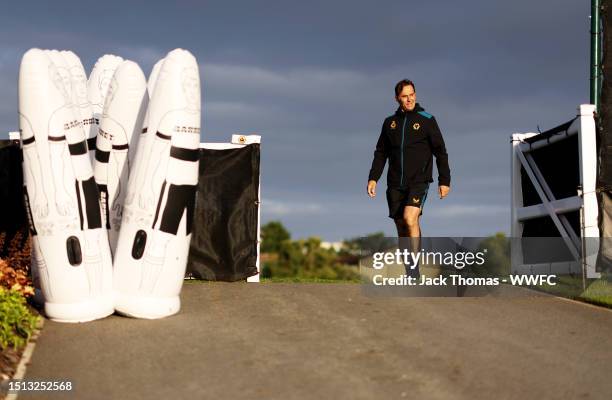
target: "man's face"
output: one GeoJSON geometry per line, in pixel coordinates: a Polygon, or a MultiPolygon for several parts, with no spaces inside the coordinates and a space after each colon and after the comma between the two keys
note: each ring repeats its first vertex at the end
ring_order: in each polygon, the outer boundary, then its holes
{"type": "Polygon", "coordinates": [[[401,107],[405,111],[410,111],[414,110],[416,103],[416,93],[412,85],[408,85],[403,87],[402,91],[400,93],[396,98],[401,107]]]}

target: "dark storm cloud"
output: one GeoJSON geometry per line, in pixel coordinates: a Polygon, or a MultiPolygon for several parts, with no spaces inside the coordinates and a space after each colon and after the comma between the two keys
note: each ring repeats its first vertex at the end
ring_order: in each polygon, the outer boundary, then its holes
{"type": "Polygon", "coordinates": [[[334,240],[378,230],[394,233],[386,214],[383,177],[377,200],[366,199],[364,185],[382,119],[396,109],[391,90],[397,80],[406,76],[416,81],[419,100],[439,121],[449,150],[453,179],[452,195],[443,201],[437,200],[432,186],[423,222],[426,235],[482,235],[509,230],[509,134],[550,128],[575,116],[577,104],[588,102],[589,5],[569,0],[496,2],[471,0],[462,2],[348,1],[324,2],[245,2],[240,4],[201,1],[155,2],[57,2],[51,3],[13,2],[0,18],[0,83],[5,98],[0,102],[0,130],[4,132],[16,128],[16,79],[20,55],[31,46],[75,49],[89,70],[100,55],[112,52],[138,61],[147,74],[155,61],[173,47],[189,48],[199,59],[203,84],[203,135],[205,141],[224,141],[234,132],[262,134],[263,220],[281,218],[296,236],[317,235],[334,240]]]}

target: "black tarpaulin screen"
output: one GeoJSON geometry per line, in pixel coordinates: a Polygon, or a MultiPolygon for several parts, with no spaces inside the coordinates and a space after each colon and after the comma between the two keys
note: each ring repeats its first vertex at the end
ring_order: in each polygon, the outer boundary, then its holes
{"type": "Polygon", "coordinates": [[[24,247],[28,238],[28,226],[23,197],[23,182],[21,160],[21,151],[17,142],[8,140],[0,140],[0,258],[7,258],[11,244],[19,249],[24,247]],[[14,238],[19,238],[20,243],[13,243],[14,238]]]}
{"type": "Polygon", "coordinates": [[[198,279],[228,281],[238,281],[257,274],[258,244],[259,179],[260,151],[260,144],[251,144],[240,148],[220,149],[200,149],[200,172],[199,183],[187,271],[188,276],[198,279]]]}

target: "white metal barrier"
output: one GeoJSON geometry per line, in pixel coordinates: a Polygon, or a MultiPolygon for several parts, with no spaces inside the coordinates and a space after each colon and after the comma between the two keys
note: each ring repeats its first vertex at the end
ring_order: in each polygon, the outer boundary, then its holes
{"type": "Polygon", "coordinates": [[[597,159],[595,122],[594,117],[595,105],[579,105],[578,116],[564,133],[525,143],[525,139],[537,137],[538,133],[516,133],[512,135],[511,148],[512,187],[511,214],[511,238],[521,238],[523,234],[523,225],[526,220],[547,216],[551,218],[560,235],[574,259],[569,262],[559,262],[544,264],[523,264],[523,250],[519,240],[513,240],[512,250],[512,273],[548,273],[565,274],[582,272],[589,278],[598,278],[599,274],[595,270],[599,233],[597,221],[598,209],[596,193],[597,159]],[[574,196],[560,199],[556,199],[543,175],[531,154],[531,151],[574,136],[578,136],[579,172],[580,183],[582,190],[574,196]],[[521,166],[525,170],[542,203],[523,207],[523,200],[521,166]],[[580,211],[580,238],[574,231],[564,214],[573,211],[580,211]]]}

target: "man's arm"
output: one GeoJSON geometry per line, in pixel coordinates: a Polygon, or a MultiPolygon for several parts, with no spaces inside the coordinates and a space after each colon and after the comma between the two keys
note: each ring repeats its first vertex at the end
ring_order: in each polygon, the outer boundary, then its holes
{"type": "Polygon", "coordinates": [[[376,197],[376,184],[378,180],[382,174],[388,155],[388,146],[386,138],[384,134],[384,121],[380,135],[375,149],[373,162],[370,170],[368,179],[367,192],[370,197],[376,197]]]}
{"type": "Polygon", "coordinates": [[[430,140],[432,152],[436,158],[436,163],[439,176],[438,178],[439,186],[450,186],[451,177],[450,174],[450,170],[448,160],[448,156],[443,138],[435,118],[432,118],[432,122],[433,128],[430,135],[430,140]]]}
{"type": "Polygon", "coordinates": [[[384,134],[384,122],[381,131],[374,154],[374,158],[372,164],[369,174],[368,180],[378,181],[383,172],[388,154],[388,147],[387,140],[384,134]]]}

